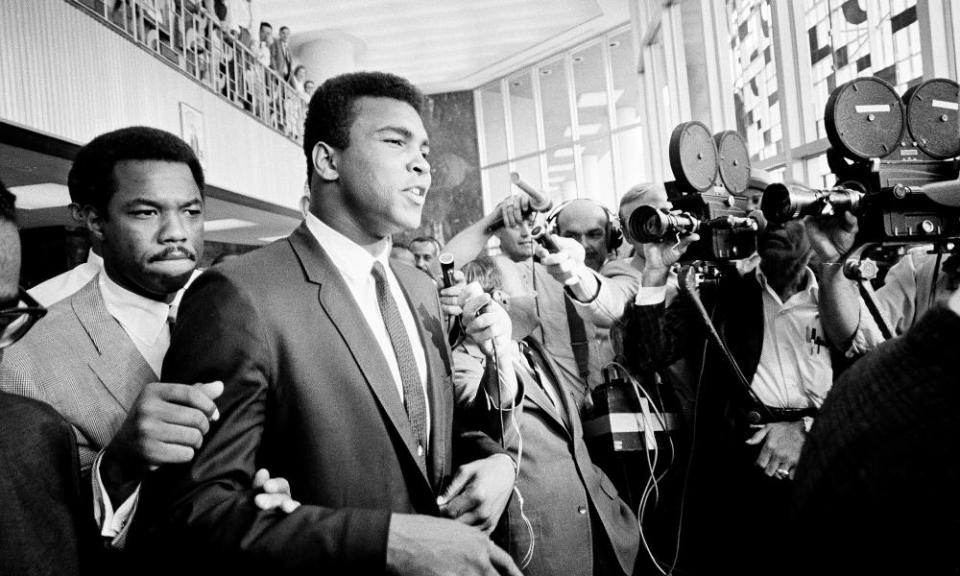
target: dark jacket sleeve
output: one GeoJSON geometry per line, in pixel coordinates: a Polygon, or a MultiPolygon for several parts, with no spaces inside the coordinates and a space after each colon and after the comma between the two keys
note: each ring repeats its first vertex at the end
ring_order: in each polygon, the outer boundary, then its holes
{"type": "Polygon", "coordinates": [[[632,364],[643,370],[659,371],[665,369],[677,361],[687,356],[697,343],[703,343],[704,330],[694,319],[695,310],[685,297],[677,297],[668,307],[663,303],[639,306],[631,305],[626,313],[625,344],[626,353],[633,356],[632,364]]]}
{"type": "Polygon", "coordinates": [[[251,298],[235,283],[214,269],[204,273],[189,290],[179,312],[179,321],[163,366],[163,381],[193,383],[223,380],[225,393],[216,401],[220,413],[191,464],[161,467],[142,486],[137,519],[130,538],[130,546],[156,562],[171,561],[171,555],[199,559],[178,563],[178,567],[206,573],[250,572],[260,566],[282,573],[329,572],[377,573],[384,569],[390,515],[389,511],[350,508],[334,509],[305,504],[289,515],[279,510],[263,511],[254,506],[252,480],[256,470],[258,450],[263,440],[276,372],[275,343],[251,298]]]}

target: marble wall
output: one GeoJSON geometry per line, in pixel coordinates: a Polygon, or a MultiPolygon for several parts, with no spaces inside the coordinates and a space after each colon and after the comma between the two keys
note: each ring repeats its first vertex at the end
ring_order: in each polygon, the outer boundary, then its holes
{"type": "Polygon", "coordinates": [[[478,141],[473,95],[471,91],[457,92],[431,95],[424,119],[430,139],[431,153],[432,185],[424,208],[421,228],[395,237],[395,241],[404,242],[421,235],[437,237],[443,243],[482,216],[482,198],[478,141]]]}

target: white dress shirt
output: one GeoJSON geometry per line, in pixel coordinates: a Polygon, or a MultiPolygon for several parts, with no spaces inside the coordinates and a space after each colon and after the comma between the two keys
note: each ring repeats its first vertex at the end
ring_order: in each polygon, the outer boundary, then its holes
{"type": "Polygon", "coordinates": [[[756,277],[762,288],[763,311],[764,315],[762,347],[758,365],[751,386],[761,402],[768,406],[779,408],[819,408],[832,386],[832,368],[830,352],[820,320],[818,305],[819,287],[812,271],[808,267],[806,287],[790,297],[786,302],[782,302],[776,291],[769,286],[759,266],[756,270],[756,277]]]}
{"type": "Polygon", "coordinates": [[[105,272],[98,275],[99,287],[107,310],[120,324],[131,339],[140,353],[159,377],[163,360],[170,343],[170,335],[168,321],[172,305],[162,302],[156,301],[134,293],[116,283],[105,272]]]}
{"type": "MultiPolygon", "coordinates": [[[[170,344],[170,333],[167,321],[171,306],[136,294],[119,285],[102,272],[96,278],[107,310],[120,324],[141,354],[156,374],[160,374],[163,358],[170,344]]],[[[101,477],[99,469],[105,449],[99,453],[94,461],[92,474],[95,518],[101,530],[101,536],[111,539],[112,546],[122,548],[126,537],[127,529],[136,510],[139,494],[139,484],[131,496],[118,506],[111,502],[101,477]]]]}
{"type": "MultiPolygon", "coordinates": [[[[806,287],[784,302],[768,284],[759,267],[756,267],[756,277],[761,286],[764,319],[761,352],[756,372],[751,383],[751,388],[765,405],[777,408],[794,408],[819,407],[832,386],[832,366],[829,347],[820,321],[818,305],[819,287],[812,271],[808,267],[806,287]]],[[[640,287],[636,299],[636,305],[653,305],[664,301],[668,287],[640,287]]]]}
{"type": "MultiPolygon", "coordinates": [[[[425,353],[416,323],[405,296],[389,265],[390,239],[386,238],[375,244],[371,250],[354,242],[324,223],[308,211],[305,215],[307,227],[320,244],[340,274],[361,311],[367,324],[374,335],[392,374],[397,391],[402,401],[404,393],[397,359],[379,307],[372,270],[374,262],[380,262],[384,267],[391,294],[395,301],[412,347],[425,399],[427,399],[427,367],[425,353]]],[[[430,412],[428,408],[427,413],[427,438],[430,432],[430,412]]]]}

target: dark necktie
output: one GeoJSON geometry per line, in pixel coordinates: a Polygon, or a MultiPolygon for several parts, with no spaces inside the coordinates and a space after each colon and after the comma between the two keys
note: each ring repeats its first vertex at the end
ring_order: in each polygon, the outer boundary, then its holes
{"type": "Polygon", "coordinates": [[[397,360],[404,396],[404,405],[415,436],[418,443],[418,455],[425,458],[427,444],[426,433],[426,403],[412,346],[396,303],[391,295],[384,268],[380,262],[375,262],[372,271],[375,280],[377,297],[382,316],[397,360]]]}
{"type": "Polygon", "coordinates": [[[535,352],[525,343],[521,341],[520,346],[521,352],[529,365],[533,378],[544,394],[550,402],[555,415],[558,416],[566,425],[566,419],[557,396],[558,390],[552,388],[547,371],[545,370],[535,352]]]}

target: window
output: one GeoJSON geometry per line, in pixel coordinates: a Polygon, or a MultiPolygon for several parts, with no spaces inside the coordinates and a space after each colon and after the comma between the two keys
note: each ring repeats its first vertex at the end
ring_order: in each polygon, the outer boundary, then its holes
{"type": "Polygon", "coordinates": [[[826,136],[823,114],[827,100],[835,87],[860,76],[876,76],[890,82],[900,95],[910,86],[920,81],[923,75],[916,0],[874,0],[870,2],[859,2],[855,0],[803,0],[803,16],[807,33],[807,50],[800,53],[806,55],[812,68],[813,96],[818,117],[816,121],[816,134],[818,138],[826,136]]]}
{"type": "Polygon", "coordinates": [[[516,171],[524,181],[548,193],[555,203],[582,197],[595,199],[614,211],[621,194],[647,174],[649,160],[641,158],[643,130],[640,125],[641,109],[632,36],[629,28],[620,28],[475,90],[482,116],[481,139],[485,153],[482,169],[487,211],[511,192],[510,171],[516,171]]]}
{"type": "Polygon", "coordinates": [[[738,132],[746,138],[748,150],[753,161],[770,158],[781,152],[782,138],[777,70],[772,39],[773,30],[770,0],[727,0],[729,42],[731,47],[734,84],[734,102],[738,132]]]}

